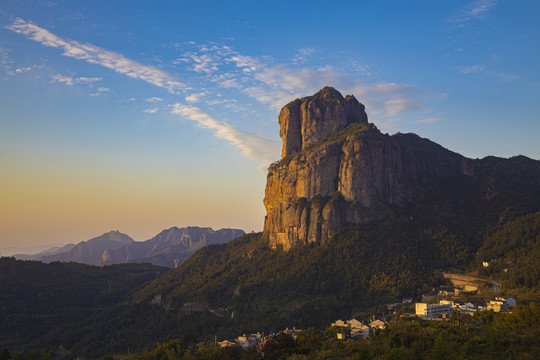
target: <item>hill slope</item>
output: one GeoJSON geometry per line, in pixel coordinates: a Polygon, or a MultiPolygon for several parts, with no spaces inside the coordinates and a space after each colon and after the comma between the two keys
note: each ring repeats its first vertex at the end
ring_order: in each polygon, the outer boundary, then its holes
{"type": "Polygon", "coordinates": [[[0,320],[0,348],[27,350],[33,347],[45,349],[55,349],[62,345],[68,349],[90,330],[82,330],[77,326],[78,322],[94,317],[99,318],[103,311],[114,308],[123,302],[129,294],[168,270],[168,269],[148,264],[127,264],[108,266],[102,268],[75,263],[65,263],[55,262],[48,264],[36,261],[21,261],[10,258],[0,258],[0,320]]]}

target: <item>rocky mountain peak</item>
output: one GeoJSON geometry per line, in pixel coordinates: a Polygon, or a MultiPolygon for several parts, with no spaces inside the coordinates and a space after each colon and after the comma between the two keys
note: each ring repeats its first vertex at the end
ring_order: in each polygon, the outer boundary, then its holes
{"type": "Polygon", "coordinates": [[[281,111],[279,117],[280,131],[280,135],[283,141],[282,158],[292,154],[303,150],[316,142],[342,130],[352,123],[368,123],[367,116],[364,105],[359,102],[354,96],[348,95],[344,98],[341,93],[332,87],[326,86],[314,95],[295,100],[285,106],[281,111]]]}
{"type": "Polygon", "coordinates": [[[383,134],[368,122],[364,106],[352,94],[344,97],[333,87],[325,87],[314,95],[295,100],[284,107],[279,115],[280,135],[283,140],[282,160],[269,167],[264,203],[267,213],[264,230],[272,246],[282,245],[286,250],[298,243],[326,241],[343,225],[369,222],[389,215],[393,207],[402,207],[439,182],[454,176],[462,176],[462,156],[445,149],[430,141],[413,134],[398,134],[394,136],[383,134]]]}

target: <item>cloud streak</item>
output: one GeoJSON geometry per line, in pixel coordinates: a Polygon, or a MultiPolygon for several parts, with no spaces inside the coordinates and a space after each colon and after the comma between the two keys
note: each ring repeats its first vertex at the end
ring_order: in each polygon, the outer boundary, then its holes
{"type": "Polygon", "coordinates": [[[495,7],[498,1],[496,0],[477,0],[462,8],[460,14],[450,19],[449,21],[458,24],[462,24],[474,19],[484,19],[488,11],[489,11],[495,7]]]}
{"type": "Polygon", "coordinates": [[[457,68],[460,73],[464,74],[479,73],[484,71],[485,67],[482,65],[471,65],[473,66],[457,67],[457,68]]]}
{"type": "Polygon", "coordinates": [[[192,120],[202,127],[213,130],[216,136],[225,140],[239,149],[245,157],[261,162],[261,169],[265,169],[271,162],[280,157],[281,149],[281,145],[279,142],[266,139],[260,135],[240,130],[232,126],[218,120],[209,115],[202,108],[177,103],[173,105],[171,112],[184,118],[192,120]]]}
{"type": "Polygon", "coordinates": [[[512,74],[495,72],[496,71],[488,71],[485,66],[481,65],[471,65],[473,66],[458,67],[456,68],[460,73],[465,74],[480,74],[494,78],[502,82],[508,82],[520,80],[520,76],[512,74]]]}
{"type": "Polygon", "coordinates": [[[91,84],[102,80],[102,78],[96,77],[75,77],[77,78],[62,75],[60,74],[56,74],[50,77],[52,78],[51,82],[56,82],[63,83],[70,86],[77,84],[91,84]]]}
{"type": "Polygon", "coordinates": [[[154,102],[159,102],[163,101],[163,98],[157,97],[149,97],[151,98],[147,98],[146,97],[145,102],[156,103],[154,102]]]}
{"type": "Polygon", "coordinates": [[[88,43],[83,43],[73,40],[62,38],[30,22],[18,18],[5,28],[26,36],[30,39],[40,43],[45,46],[63,49],[62,55],[100,65],[132,78],[140,79],[154,85],[168,90],[172,92],[185,86],[183,83],[177,81],[168,73],[156,67],[142,64],[130,59],[126,58],[122,54],[104,49],[88,43]]]}
{"type": "MultiPolygon", "coordinates": [[[[227,46],[215,46],[210,47],[201,45],[198,52],[189,52],[190,56],[183,57],[182,61],[195,72],[201,73],[200,69],[194,68],[200,65],[200,61],[192,62],[204,55],[206,59],[211,59],[212,68],[205,72],[206,79],[224,89],[235,89],[276,111],[293,99],[311,94],[328,85],[333,86],[348,94],[354,94],[369,107],[371,119],[380,123],[388,122],[389,118],[415,111],[424,111],[428,109],[420,100],[420,91],[413,85],[384,82],[368,83],[365,76],[352,76],[348,72],[338,70],[330,66],[319,68],[304,66],[299,67],[294,65],[275,63],[269,57],[254,57],[242,54],[227,46]]],[[[307,56],[311,56],[315,51],[308,49],[302,52],[307,56]]],[[[363,64],[361,73],[365,75],[365,70],[370,67],[363,64]]],[[[185,101],[198,100],[198,97],[188,97],[185,101]]]]}
{"type": "Polygon", "coordinates": [[[435,117],[431,117],[422,119],[416,121],[417,123],[421,123],[430,124],[438,122],[442,120],[441,118],[435,117]]]}

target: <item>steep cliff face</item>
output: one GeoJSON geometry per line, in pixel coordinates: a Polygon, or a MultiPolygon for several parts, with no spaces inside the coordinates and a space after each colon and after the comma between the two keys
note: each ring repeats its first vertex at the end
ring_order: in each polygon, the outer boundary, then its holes
{"type": "Polygon", "coordinates": [[[267,213],[264,231],[272,246],[282,245],[286,251],[297,243],[325,241],[342,225],[350,223],[364,223],[387,216],[392,206],[402,206],[441,179],[461,175],[463,157],[449,151],[430,141],[411,134],[398,134],[391,136],[383,134],[372,124],[368,123],[364,107],[352,96],[344,97],[333,88],[325,88],[313,96],[295,100],[282,109],[279,119],[283,144],[282,160],[269,167],[264,203],[267,213]]]}
{"type": "Polygon", "coordinates": [[[326,87],[312,96],[295,100],[284,107],[281,111],[279,117],[280,131],[280,135],[283,141],[283,146],[282,157],[298,152],[326,137],[342,130],[352,123],[360,123],[367,124],[367,117],[364,106],[353,96],[349,95],[345,98],[336,90],[330,87],[326,87]]]}

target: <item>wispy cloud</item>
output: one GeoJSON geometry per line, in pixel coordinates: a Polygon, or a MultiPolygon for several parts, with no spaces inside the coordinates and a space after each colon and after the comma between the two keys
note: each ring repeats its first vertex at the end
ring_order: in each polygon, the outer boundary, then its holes
{"type": "Polygon", "coordinates": [[[51,79],[51,83],[58,82],[67,85],[71,86],[77,84],[89,84],[103,80],[101,79],[103,78],[95,77],[77,77],[65,76],[60,74],[56,74],[51,76],[52,80],[51,79]]]}
{"type": "Polygon", "coordinates": [[[98,91],[89,95],[91,96],[99,96],[110,91],[110,89],[105,87],[100,87],[96,90],[98,91]]]}
{"type": "Polygon", "coordinates": [[[54,34],[43,28],[19,18],[18,18],[5,28],[17,33],[22,34],[33,40],[38,42],[45,46],[62,49],[65,56],[87,61],[87,62],[100,65],[132,78],[140,79],[156,86],[164,88],[172,92],[186,85],[176,80],[168,73],[158,68],[149,65],[145,65],[125,57],[122,54],[104,49],[88,43],[83,43],[73,40],[62,38],[54,34]]]}
{"type": "Polygon", "coordinates": [[[518,75],[504,73],[492,72],[488,72],[488,76],[495,78],[502,82],[510,82],[519,80],[521,77],[518,75]]]}
{"type": "Polygon", "coordinates": [[[145,101],[148,102],[152,103],[159,102],[163,101],[163,98],[157,97],[149,97],[151,98],[146,98],[145,101]]]}
{"type": "Polygon", "coordinates": [[[203,92],[199,92],[201,93],[197,93],[191,94],[185,97],[185,100],[188,102],[192,103],[200,101],[202,97],[203,97],[207,94],[203,92]]]}
{"type": "Polygon", "coordinates": [[[88,84],[103,80],[99,77],[79,77],[75,79],[76,83],[84,84],[88,84]]]}
{"type": "MultiPolygon", "coordinates": [[[[296,62],[288,64],[280,63],[269,57],[254,57],[243,54],[227,46],[219,45],[199,45],[191,43],[182,45],[195,51],[186,51],[173,63],[197,74],[198,87],[205,92],[187,94],[184,100],[188,103],[198,102],[205,96],[204,104],[210,106],[219,105],[222,110],[249,113],[251,105],[235,101],[233,93],[243,97],[248,96],[271,109],[277,111],[288,102],[295,98],[312,94],[327,85],[334,86],[345,94],[353,94],[366,104],[371,121],[375,121],[382,128],[381,124],[396,124],[396,117],[404,113],[427,109],[420,100],[419,91],[415,85],[384,82],[367,82],[365,75],[370,66],[361,63],[355,72],[340,70],[331,66],[321,67],[307,66],[301,62],[314,55],[316,50],[309,48],[300,49],[296,62]],[[218,96],[222,89],[233,90],[228,92],[229,101],[224,101],[218,96]]],[[[63,49],[62,55],[101,65],[132,78],[136,78],[166,89],[173,93],[180,89],[186,90],[186,86],[175,80],[171,74],[153,66],[145,65],[129,59],[118,53],[103,49],[97,46],[59,37],[45,29],[21,19],[17,19],[6,27],[46,46],[63,49]]],[[[235,126],[215,119],[200,107],[177,104],[172,108],[174,113],[195,121],[201,126],[214,130],[215,136],[225,139],[239,149],[244,156],[267,164],[280,157],[280,146],[278,142],[266,139],[255,133],[243,131],[238,123],[239,118],[234,118],[235,126]]],[[[70,85],[85,82],[92,78],[78,78],[56,74],[52,80],[70,85]]],[[[152,97],[144,100],[151,103],[162,101],[162,98],[152,97]]],[[[160,108],[142,110],[147,113],[156,113],[160,108]]],[[[96,96],[106,91],[97,91],[96,96]]]]}
{"type": "Polygon", "coordinates": [[[196,122],[202,127],[214,130],[217,137],[224,139],[239,149],[245,157],[261,162],[264,169],[272,162],[280,157],[281,143],[267,139],[258,134],[247,132],[234,127],[218,120],[209,115],[202,109],[198,107],[185,105],[177,103],[173,105],[171,112],[196,122]]]}
{"type": "Polygon", "coordinates": [[[450,22],[455,23],[462,24],[467,22],[473,19],[484,19],[487,13],[496,6],[498,0],[477,0],[463,7],[458,15],[453,17],[449,19],[450,22]]]}
{"type": "Polygon", "coordinates": [[[481,65],[471,65],[473,66],[457,67],[458,71],[463,74],[481,74],[488,77],[495,78],[502,82],[507,82],[516,81],[522,78],[518,75],[510,74],[506,73],[502,73],[494,71],[488,71],[485,66],[481,65]]]}
{"type": "MultiPolygon", "coordinates": [[[[382,82],[374,83],[368,83],[363,76],[353,76],[349,73],[336,70],[329,66],[323,68],[297,67],[291,67],[284,64],[277,64],[266,58],[258,58],[240,54],[227,46],[228,56],[221,56],[218,52],[219,47],[213,47],[216,51],[212,55],[216,69],[215,74],[208,75],[212,81],[224,88],[234,88],[277,111],[292,99],[314,93],[326,85],[331,85],[349,94],[354,94],[367,104],[375,106],[370,110],[379,109],[373,112],[377,120],[381,120],[386,117],[397,116],[407,112],[426,109],[419,99],[417,88],[413,85],[382,82]],[[225,69],[228,64],[232,64],[236,70],[225,69]]],[[[369,66],[363,65],[361,70],[367,71],[369,66]]],[[[213,50],[206,48],[205,53],[213,50]]]]}
{"type": "Polygon", "coordinates": [[[480,18],[484,16],[486,12],[490,10],[497,4],[497,0],[478,0],[468,5],[465,11],[465,16],[476,18],[480,18]]]}
{"type": "Polygon", "coordinates": [[[485,70],[485,66],[481,65],[473,65],[469,66],[461,66],[457,67],[457,69],[460,73],[464,74],[479,73],[485,70]]]}
{"type": "Polygon", "coordinates": [[[430,118],[426,118],[415,121],[418,123],[423,123],[430,124],[438,122],[442,120],[441,118],[435,117],[428,117],[430,118]]]}
{"type": "MultiPolygon", "coordinates": [[[[60,74],[54,74],[56,75],[51,75],[51,79],[50,83],[59,83],[64,84],[69,86],[80,85],[87,85],[90,89],[94,89],[94,83],[98,82],[103,79],[99,77],[77,77],[67,76],[60,74]]],[[[110,91],[110,88],[104,87],[102,86],[97,88],[97,90],[92,90],[95,92],[88,94],[93,97],[99,96],[110,91]]]]}
{"type": "Polygon", "coordinates": [[[298,51],[294,56],[292,62],[298,64],[302,64],[306,62],[311,55],[315,52],[315,48],[302,48],[298,50],[298,51]]]}
{"type": "Polygon", "coordinates": [[[15,69],[16,74],[17,73],[21,73],[26,72],[31,70],[31,68],[29,67],[22,67],[15,69]]]}

